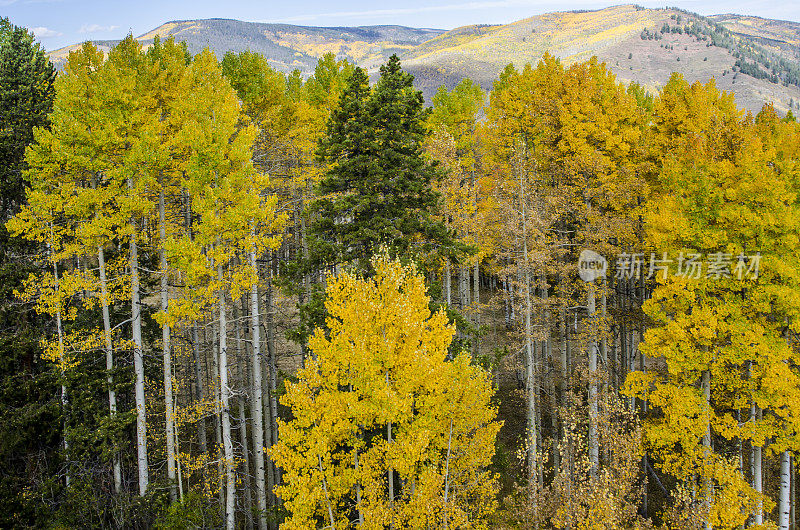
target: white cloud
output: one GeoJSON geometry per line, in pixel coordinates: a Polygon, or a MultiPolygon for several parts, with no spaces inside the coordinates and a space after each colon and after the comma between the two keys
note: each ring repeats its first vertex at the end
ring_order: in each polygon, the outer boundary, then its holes
{"type": "Polygon", "coordinates": [[[37,27],[31,28],[31,30],[37,38],[41,39],[48,38],[59,37],[63,35],[63,33],[41,26],[37,27]]]}
{"type": "Polygon", "coordinates": [[[82,34],[88,33],[105,32],[112,31],[120,27],[116,25],[102,26],[97,24],[85,24],[77,31],[82,34]]]}

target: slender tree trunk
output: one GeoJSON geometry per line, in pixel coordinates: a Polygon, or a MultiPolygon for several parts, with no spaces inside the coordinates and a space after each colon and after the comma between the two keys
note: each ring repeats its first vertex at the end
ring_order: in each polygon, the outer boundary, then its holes
{"type": "Polygon", "coordinates": [[[796,456],[791,455],[789,468],[790,470],[790,478],[791,482],[790,487],[790,492],[791,496],[790,501],[790,510],[791,526],[793,530],[797,530],[796,508],[797,500],[796,498],[797,494],[797,484],[796,461],[796,456]]]}
{"type": "MultiPolygon", "coordinates": [[[[163,373],[165,400],[167,476],[169,485],[170,499],[173,502],[177,500],[176,476],[175,437],[174,433],[175,429],[174,423],[175,419],[173,397],[172,379],[171,338],[170,327],[166,323],[162,325],[163,373]]],[[[162,189],[159,193],[159,216],[161,283],[160,295],[161,301],[161,310],[165,315],[168,310],[169,297],[168,272],[168,266],[165,247],[166,233],[164,194],[162,189]]]]}
{"type": "MultiPolygon", "coordinates": [[[[136,224],[132,219],[133,229],[129,242],[130,254],[131,296],[133,354],[135,377],[136,428],[137,434],[137,459],[139,494],[144,495],[149,484],[149,474],[147,448],[145,386],[143,351],[140,287],[138,264],[137,229],[136,224]]],[[[133,187],[130,180],[129,187],[133,187]]]]}
{"type": "MultiPolygon", "coordinates": [[[[59,347],[60,372],[62,381],[61,388],[61,403],[63,419],[63,429],[64,435],[63,444],[66,463],[65,482],[66,486],[70,486],[71,480],[69,450],[69,442],[67,434],[68,426],[68,398],[65,375],[65,368],[66,364],[64,355],[65,351],[63,329],[62,325],[61,304],[59,300],[57,307],[56,314],[56,325],[59,347]]],[[[53,259],[53,267],[56,296],[60,296],[60,281],[57,263],[53,259]]]]}
{"type": "Polygon", "coordinates": [[[607,337],[608,333],[607,326],[607,283],[604,277],[602,285],[601,300],[601,315],[603,327],[602,328],[603,331],[600,343],[600,357],[601,367],[605,374],[604,383],[604,388],[607,388],[608,376],[608,356],[607,337]]]}
{"type": "MultiPolygon", "coordinates": [[[[259,530],[266,530],[267,523],[266,516],[267,505],[265,488],[264,437],[262,378],[260,322],[260,312],[259,305],[258,284],[254,283],[251,287],[250,294],[250,317],[252,348],[252,365],[253,385],[251,411],[253,425],[252,430],[255,466],[256,494],[256,502],[259,514],[258,522],[259,530]]],[[[255,249],[251,249],[249,257],[251,267],[256,271],[258,270],[255,249]]]]}
{"type": "MultiPolygon", "coordinates": [[[[277,442],[274,438],[273,420],[270,407],[270,401],[269,397],[270,391],[269,363],[267,358],[265,365],[265,371],[262,384],[262,392],[265,397],[264,402],[263,416],[265,424],[264,427],[265,438],[264,440],[266,448],[271,448],[273,444],[277,442]]],[[[274,487],[277,485],[276,480],[276,467],[267,453],[265,453],[265,468],[267,484],[267,494],[268,502],[273,505],[277,504],[277,497],[274,493],[274,487]]],[[[264,348],[269,352],[269,347],[265,340],[264,348]]],[[[269,523],[270,528],[274,527],[273,523],[269,523]]]]}
{"type": "Polygon", "coordinates": [[[223,285],[224,278],[222,264],[217,264],[217,278],[220,285],[218,296],[219,300],[219,375],[222,411],[222,433],[224,453],[224,464],[226,480],[226,488],[225,517],[227,530],[235,530],[235,503],[236,495],[233,446],[232,444],[230,410],[230,390],[228,378],[227,343],[227,322],[225,292],[223,285]]]}
{"type": "Polygon", "coordinates": [[[459,267],[458,271],[459,281],[459,305],[462,312],[467,310],[469,305],[468,278],[468,269],[463,265],[459,267]]]}
{"type": "MultiPolygon", "coordinates": [[[[201,403],[205,400],[203,377],[201,362],[201,351],[198,327],[196,322],[192,324],[193,361],[195,376],[195,381],[197,397],[197,401],[201,403]]],[[[197,420],[198,436],[198,442],[200,450],[203,454],[208,454],[207,437],[207,431],[205,413],[197,420]]]]}
{"type": "Polygon", "coordinates": [[[599,466],[598,414],[597,363],[596,318],[596,295],[594,282],[588,283],[588,302],[589,328],[590,338],[588,347],[589,351],[589,387],[588,391],[589,401],[589,443],[590,473],[592,478],[596,478],[599,466]]]}
{"type": "MultiPolygon", "coordinates": [[[[387,471],[388,477],[388,496],[390,507],[393,503],[394,497],[394,469],[390,466],[387,471]]],[[[392,443],[392,423],[390,420],[387,425],[387,442],[390,447],[392,443]]],[[[388,372],[387,377],[388,379],[388,372]]]]}
{"type": "Polygon", "coordinates": [[[451,456],[451,450],[453,427],[453,423],[451,418],[449,429],[447,453],[446,459],[445,482],[443,516],[444,528],[448,529],[448,500],[450,480],[449,467],[451,456]]]}
{"type": "MultiPolygon", "coordinates": [[[[267,345],[269,376],[267,381],[268,391],[269,424],[271,445],[277,443],[278,437],[277,421],[278,417],[277,388],[277,374],[276,347],[274,323],[274,315],[275,311],[274,307],[273,284],[272,280],[273,274],[272,266],[270,264],[269,275],[267,282],[267,302],[266,315],[267,345]]],[[[272,470],[273,478],[273,484],[276,486],[281,483],[281,473],[279,468],[271,460],[269,464],[272,470]]]]}
{"type": "Polygon", "coordinates": [[[246,528],[253,529],[253,521],[250,461],[250,455],[247,431],[247,421],[244,391],[247,387],[249,377],[247,373],[246,350],[242,336],[242,321],[246,316],[246,299],[242,295],[241,304],[242,311],[240,315],[237,303],[232,300],[232,308],[234,320],[234,330],[236,350],[234,355],[238,378],[238,385],[240,394],[237,398],[239,437],[243,458],[241,480],[243,487],[243,504],[246,520],[246,528]]]}
{"type": "MultiPolygon", "coordinates": [[[[359,526],[364,526],[364,519],[361,507],[362,499],[361,474],[358,457],[358,447],[355,447],[354,452],[354,463],[357,483],[356,484],[356,508],[359,526]]],[[[359,431],[357,436],[359,440],[361,435],[359,431]]],[[[352,392],[352,385],[350,385],[350,389],[352,392]]]]}
{"type": "MultiPolygon", "coordinates": [[[[202,404],[205,398],[203,373],[201,365],[201,349],[197,322],[193,322],[191,332],[192,344],[197,400],[202,404]]],[[[197,425],[198,433],[198,443],[201,452],[206,455],[208,454],[206,418],[204,414],[198,420],[197,425]]],[[[184,220],[186,231],[191,239],[193,239],[191,207],[191,198],[187,190],[184,194],[185,203],[184,220]]]]}
{"type": "MultiPolygon", "coordinates": [[[[390,509],[392,512],[392,523],[394,520],[394,509],[393,505],[394,497],[394,469],[390,464],[387,471],[388,485],[388,498],[390,509]]],[[[392,444],[392,423],[390,419],[387,424],[387,443],[390,448],[392,444]]],[[[385,376],[386,380],[387,393],[391,393],[389,376],[389,372],[387,371],[385,376]]],[[[384,328],[384,341],[385,339],[385,330],[384,328]]]]}
{"type": "Polygon", "coordinates": [[[214,319],[212,327],[213,343],[212,367],[211,371],[214,375],[213,385],[215,409],[214,420],[215,434],[214,445],[217,464],[218,478],[219,487],[218,492],[218,498],[220,509],[224,520],[226,475],[221,417],[223,412],[220,406],[221,400],[220,371],[220,352],[219,348],[220,344],[219,337],[220,324],[218,319],[214,319]]]}
{"type": "MultiPolygon", "coordinates": [[[[240,443],[242,447],[244,459],[242,463],[244,472],[243,471],[242,480],[244,488],[244,508],[247,528],[250,529],[254,528],[252,505],[251,478],[250,469],[249,446],[247,428],[247,421],[244,398],[240,397],[238,400],[238,406],[240,443]]],[[[242,374],[241,388],[245,388],[247,384],[247,378],[246,374],[242,374]]],[[[240,369],[244,367],[240,366],[240,369]]]]}
{"type": "Polygon", "coordinates": [[[523,175],[520,171],[520,198],[522,218],[522,241],[523,253],[525,304],[525,352],[527,415],[527,428],[526,439],[528,467],[527,472],[528,485],[532,488],[537,475],[538,459],[536,448],[537,439],[536,404],[536,393],[534,373],[534,354],[532,342],[532,325],[531,321],[532,307],[530,268],[527,240],[527,219],[523,175]]]}
{"type": "MultiPolygon", "coordinates": [[[[114,358],[112,335],[109,308],[109,298],[107,288],[107,281],[104,252],[101,244],[98,248],[99,275],[101,291],[101,301],[104,335],[104,345],[106,356],[106,364],[109,408],[111,419],[115,418],[117,411],[116,394],[113,380],[114,358]]],[[[119,453],[115,450],[115,454],[113,458],[113,474],[114,478],[115,492],[119,494],[122,488],[121,466],[119,453]]]]}
{"type": "Polygon", "coordinates": [[[624,319],[626,318],[625,309],[625,302],[624,299],[620,301],[620,307],[622,315],[622,320],[619,325],[619,346],[620,356],[618,366],[619,366],[618,375],[618,388],[623,385],[627,375],[628,340],[627,339],[628,326],[624,319]]]}
{"type": "Polygon", "coordinates": [[[450,261],[448,256],[445,262],[444,271],[445,295],[445,299],[447,307],[451,307],[452,303],[451,295],[452,289],[451,285],[452,275],[450,261]]]}
{"type": "Polygon", "coordinates": [[[788,450],[784,450],[781,454],[780,467],[780,482],[779,491],[778,514],[778,528],[781,530],[789,530],[790,526],[790,517],[791,505],[790,500],[791,478],[791,469],[790,454],[788,450]]]}
{"type": "MultiPolygon", "coordinates": [[[[754,445],[751,447],[752,469],[753,489],[759,493],[763,493],[762,460],[762,447],[754,445]]],[[[754,516],[754,524],[759,525],[763,524],[763,508],[762,503],[759,499],[754,516]]],[[[753,403],[751,406],[751,419],[754,423],[761,420],[762,413],[760,408],[753,403]]]]}
{"type": "MultiPolygon", "coordinates": [[[[709,420],[706,427],[706,431],[703,437],[702,444],[704,448],[704,457],[706,465],[708,464],[711,452],[711,425],[709,420]]],[[[701,380],[701,384],[705,399],[706,405],[710,408],[710,394],[711,390],[710,383],[710,371],[706,370],[702,372],[701,380]]],[[[703,476],[704,486],[704,492],[706,508],[709,512],[711,507],[713,491],[711,481],[705,472],[703,476]]],[[[712,528],[707,518],[704,524],[704,528],[712,528]]]]}
{"type": "MultiPolygon", "coordinates": [[[[309,254],[308,244],[306,236],[306,222],[305,217],[302,213],[304,201],[303,189],[293,188],[294,204],[295,204],[293,220],[294,222],[294,233],[296,236],[296,242],[297,248],[302,249],[302,255],[304,259],[308,258],[309,254]]],[[[311,279],[309,274],[304,271],[302,279],[302,288],[298,292],[298,307],[302,307],[306,302],[311,300],[311,279]]],[[[308,353],[306,341],[302,341],[300,345],[301,351],[301,366],[305,367],[308,353]]]]}
{"type": "Polygon", "coordinates": [[[334,517],[330,500],[327,487],[327,482],[325,476],[324,469],[323,469],[321,456],[318,455],[318,468],[320,472],[322,479],[323,491],[325,496],[326,502],[330,525],[329,528],[334,529],[336,528],[334,517]]]}
{"type": "MultiPolygon", "coordinates": [[[[474,313],[473,322],[476,328],[479,328],[480,324],[480,262],[476,258],[473,274],[473,297],[474,313]]],[[[479,334],[476,333],[474,340],[474,354],[477,358],[480,352],[479,334]]]]}

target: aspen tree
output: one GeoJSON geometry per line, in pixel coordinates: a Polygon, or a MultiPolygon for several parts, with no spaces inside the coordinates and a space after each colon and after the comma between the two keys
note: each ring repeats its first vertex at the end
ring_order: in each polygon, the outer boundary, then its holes
{"type": "MultiPolygon", "coordinates": [[[[185,46],[177,45],[172,38],[163,43],[157,37],[147,53],[143,68],[147,76],[147,102],[150,106],[152,114],[157,117],[156,128],[148,139],[154,143],[151,147],[152,157],[149,164],[152,179],[158,191],[157,201],[158,217],[158,246],[160,273],[160,314],[165,315],[169,308],[169,281],[170,269],[167,257],[167,238],[173,236],[174,228],[167,226],[171,217],[181,218],[180,212],[182,204],[178,203],[177,212],[173,212],[168,201],[174,196],[181,197],[178,185],[178,176],[185,148],[176,141],[183,117],[175,108],[183,90],[186,86],[185,77],[187,59],[185,46]]],[[[161,321],[162,334],[163,379],[165,402],[165,428],[167,471],[171,501],[177,500],[176,469],[177,465],[175,444],[176,434],[172,360],[172,332],[169,323],[161,321]]]]}
{"type": "Polygon", "coordinates": [[[319,328],[308,345],[316,354],[300,372],[298,383],[288,383],[284,403],[291,408],[295,419],[280,424],[281,438],[272,453],[285,472],[286,484],[275,489],[291,513],[285,524],[287,528],[304,528],[318,524],[341,528],[360,520],[365,526],[425,527],[442,525],[456,527],[466,524],[483,529],[486,517],[494,511],[492,474],[485,470],[493,451],[493,441],[499,427],[489,400],[492,392],[484,370],[472,365],[464,352],[447,362],[447,349],[455,331],[442,312],[431,314],[422,276],[383,254],[372,259],[374,276],[367,278],[346,271],[329,282],[326,301],[330,338],[319,328]],[[396,476],[393,484],[386,483],[389,470],[396,476]],[[391,442],[385,434],[391,424],[391,442]]]}
{"type": "Polygon", "coordinates": [[[714,269],[700,274],[684,274],[662,281],[644,308],[657,325],[646,334],[642,350],[649,356],[664,356],[668,371],[660,376],[630,373],[628,387],[657,407],[665,415],[648,423],[646,441],[666,472],[693,485],[698,477],[697,492],[707,507],[703,523],[712,526],[742,525],[750,512],[758,524],[764,507],[769,511],[772,501],[762,492],[761,451],[777,453],[797,446],[795,409],[787,403],[794,402],[800,375],[795,370],[797,354],[782,335],[795,329],[798,265],[797,224],[797,182],[791,153],[797,149],[789,140],[798,132],[780,124],[769,106],[754,119],[740,116],[731,96],[718,91],[713,83],[690,85],[676,74],[655,103],[655,123],[662,166],[657,183],[657,192],[647,211],[648,237],[659,247],[683,256],[697,252],[732,258],[714,269]],[[720,440],[747,439],[754,446],[753,489],[747,484],[737,467],[713,450],[712,437],[720,440]],[[739,423],[732,411],[750,409],[751,421],[739,423]],[[680,435],[671,426],[683,424],[680,435]],[[754,275],[757,259],[761,269],[754,275]]]}
{"type": "Polygon", "coordinates": [[[227,333],[228,295],[233,301],[246,291],[251,292],[258,279],[250,256],[277,246],[285,218],[275,213],[276,197],[270,196],[262,197],[262,190],[268,189],[269,183],[267,176],[255,171],[251,159],[251,147],[257,131],[251,126],[243,126],[236,94],[222,74],[216,59],[207,50],[196,57],[189,70],[189,95],[183,99],[181,111],[187,113],[186,123],[180,133],[190,152],[185,170],[184,186],[192,199],[191,208],[198,218],[192,238],[185,236],[168,243],[168,256],[183,273],[188,289],[170,308],[170,319],[195,320],[205,310],[215,310],[219,323],[218,349],[219,355],[218,369],[222,420],[221,434],[224,452],[225,500],[226,527],[232,528],[235,524],[235,506],[236,492],[231,420],[227,333]],[[245,261],[236,256],[249,256],[245,261]]]}

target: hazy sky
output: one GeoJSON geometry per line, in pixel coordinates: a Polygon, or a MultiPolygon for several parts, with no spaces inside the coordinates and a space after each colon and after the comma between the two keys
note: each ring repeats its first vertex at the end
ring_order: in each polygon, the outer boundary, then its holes
{"type": "MultiPolygon", "coordinates": [[[[448,29],[464,25],[482,23],[507,23],[534,15],[558,10],[597,9],[613,5],[613,0],[480,0],[465,2],[450,0],[423,1],[407,0],[393,3],[398,7],[385,7],[373,0],[342,0],[335,2],[312,0],[255,1],[251,0],[142,0],[138,1],[96,0],[0,0],[0,16],[9,17],[12,23],[30,28],[37,34],[46,49],[51,50],[84,40],[121,38],[131,31],[136,37],[168,21],[203,18],[230,18],[248,21],[269,22],[282,22],[301,25],[330,26],[347,26],[389,24],[448,29]]],[[[738,13],[800,22],[800,0],[670,0],[666,3],[639,0],[639,4],[649,7],[675,6],[702,14],[738,13]]]]}

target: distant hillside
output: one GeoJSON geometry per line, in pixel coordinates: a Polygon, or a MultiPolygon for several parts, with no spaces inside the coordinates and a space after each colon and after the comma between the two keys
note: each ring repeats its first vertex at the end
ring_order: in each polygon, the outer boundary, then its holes
{"type": "MultiPolygon", "coordinates": [[[[174,36],[176,40],[185,41],[190,52],[196,54],[207,46],[221,56],[227,51],[239,52],[249,50],[261,53],[267,57],[272,66],[281,71],[288,72],[298,68],[304,75],[311,75],[319,57],[328,52],[369,68],[376,68],[394,53],[400,55],[445,31],[434,29],[421,29],[398,26],[324,27],[308,27],[283,24],[254,23],[227,19],[206,19],[168,22],[136,38],[146,46],[150,45],[157,34],[163,38],[174,36]]],[[[80,43],[50,52],[51,60],[58,66],[64,63],[69,52],[79,48],[80,43]]],[[[107,50],[119,41],[96,41],[102,49],[107,50]]]]}
{"type": "MultiPolygon", "coordinates": [[[[416,83],[428,101],[439,86],[453,86],[466,76],[487,88],[509,62],[521,67],[526,63],[535,63],[547,50],[567,64],[597,56],[624,82],[635,81],[654,91],[667,81],[672,72],[681,72],[689,81],[715,79],[720,89],[734,92],[739,106],[755,112],[767,101],[784,113],[791,107],[800,115],[800,23],[772,20],[728,14],[704,17],[676,9],[650,9],[629,5],[611,7],[597,11],[548,13],[504,25],[479,25],[463,27],[448,31],[397,26],[378,26],[327,28],[255,23],[218,19],[169,22],[139,37],[144,46],[150,44],[155,34],[186,41],[190,51],[195,53],[207,46],[220,55],[227,51],[253,50],[264,54],[276,69],[287,72],[297,68],[305,75],[311,74],[318,57],[327,52],[349,59],[373,72],[393,53],[399,54],[406,69],[415,75],[416,83]]],[[[51,59],[59,65],[76,45],[51,52],[51,59]]],[[[106,50],[116,41],[99,41],[98,45],[106,50]]]]}
{"type": "Polygon", "coordinates": [[[800,23],[788,21],[766,19],[758,17],[732,14],[722,14],[709,17],[737,35],[748,38],[768,48],[789,58],[800,59],[800,23]]]}
{"type": "Polygon", "coordinates": [[[594,55],[606,63],[622,82],[636,81],[653,91],[662,86],[673,72],[681,72],[689,81],[715,79],[721,89],[734,92],[739,106],[755,112],[766,102],[773,102],[780,111],[786,112],[790,105],[800,109],[800,61],[781,51],[781,45],[765,46],[763,38],[791,45],[798,36],[794,33],[800,24],[760,19],[760,24],[751,23],[750,35],[743,31],[746,17],[726,16],[719,21],[674,9],[655,10],[629,5],[612,7],[597,11],[548,13],[500,26],[472,26],[455,29],[433,38],[405,54],[403,66],[417,76],[417,84],[429,95],[441,84],[453,85],[464,76],[470,77],[488,89],[501,70],[510,62],[521,68],[527,62],[535,63],[547,50],[567,64],[588,59],[594,55]],[[727,28],[726,24],[734,25],[736,32],[727,28]]]}

